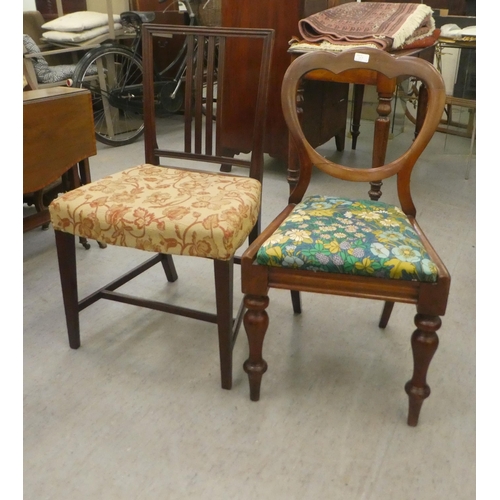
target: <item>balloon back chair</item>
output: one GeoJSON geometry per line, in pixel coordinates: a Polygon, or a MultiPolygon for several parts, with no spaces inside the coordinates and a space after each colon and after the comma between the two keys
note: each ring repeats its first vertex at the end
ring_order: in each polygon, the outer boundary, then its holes
{"type": "MultiPolygon", "coordinates": [[[[252,241],[259,232],[263,154],[262,148],[271,57],[274,35],[273,30],[230,28],[188,27],[149,24],[143,26],[143,78],[145,129],[145,164],[134,166],[80,187],[57,198],[50,205],[51,222],[54,228],[70,348],[77,349],[80,345],[79,312],[102,298],[175,314],[217,324],[219,340],[221,381],[222,388],[230,389],[232,384],[232,352],[235,339],[242,320],[243,309],[233,318],[233,264],[241,262],[236,252],[247,240],[252,241]],[[177,276],[172,254],[209,259],[214,262],[216,314],[120,293],[117,289],[155,264],[161,263],[168,282],[176,282],[177,276]],[[254,40],[255,49],[248,60],[241,58],[242,71],[248,71],[259,76],[254,102],[255,118],[251,153],[240,157],[224,156],[221,152],[219,131],[224,119],[224,73],[237,70],[224,64],[226,50],[233,41],[243,37],[254,40]],[[78,296],[74,235],[87,237],[109,245],[128,247],[154,253],[146,262],[81,300],[78,296]],[[162,136],[156,134],[161,122],[154,113],[161,113],[163,85],[153,80],[153,42],[167,43],[174,37],[181,37],[187,45],[183,114],[176,117],[184,136],[183,146],[175,150],[169,133],[162,136]],[[224,167],[238,172],[222,173],[224,167]],[[160,140],[169,147],[157,147],[160,140]]],[[[129,92],[136,93],[142,89],[133,88],[129,92]]],[[[239,103],[228,103],[235,108],[239,103]]],[[[114,68],[123,72],[127,68],[114,68]]]]}
{"type": "MultiPolygon", "coordinates": [[[[415,163],[433,136],[442,116],[445,99],[444,85],[441,76],[431,64],[415,57],[394,57],[383,50],[348,50],[338,55],[325,52],[307,53],[294,60],[284,76],[281,98],[284,116],[298,156],[299,172],[296,184],[291,186],[288,205],[245,251],[242,258],[242,287],[246,311],[244,321],[249,343],[249,356],[243,366],[249,377],[251,400],[259,401],[262,376],[267,371],[267,364],[262,355],[263,341],[270,321],[266,309],[269,304],[269,288],[291,290],[294,313],[301,313],[300,291],[381,300],[385,302],[379,325],[382,329],[387,325],[394,303],[399,302],[416,305],[415,330],[411,339],[414,362],[413,376],[405,387],[409,400],[408,426],[417,425],[422,402],[431,393],[426,381],[427,370],[438,345],[437,331],[446,308],[450,284],[450,274],[416,221],[416,211],[410,192],[410,176],[415,163]],[[353,71],[377,72],[378,81],[414,75],[426,85],[428,102],[423,126],[415,139],[401,156],[376,168],[348,167],[326,159],[310,145],[301,128],[297,94],[303,80],[309,72],[340,74],[353,71]],[[346,199],[339,194],[342,183],[332,179],[333,196],[306,194],[314,166],[334,178],[353,182],[376,183],[395,175],[400,207],[370,199],[346,199]]],[[[376,120],[375,128],[389,133],[389,122],[386,116],[376,120]]],[[[387,112],[383,101],[388,97],[381,95],[381,102],[387,112]]]]}

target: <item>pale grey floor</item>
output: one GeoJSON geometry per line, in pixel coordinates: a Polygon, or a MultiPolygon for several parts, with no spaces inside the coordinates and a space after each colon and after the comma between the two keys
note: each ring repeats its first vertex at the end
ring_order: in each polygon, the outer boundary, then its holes
{"type": "MultiPolygon", "coordinates": [[[[430,397],[424,404],[418,428],[406,426],[407,397],[402,386],[411,377],[412,363],[409,338],[413,329],[414,306],[397,305],[386,331],[377,328],[381,302],[304,294],[302,316],[292,314],[288,292],[271,291],[270,325],[263,352],[270,367],[263,380],[261,402],[249,402],[247,378],[241,366],[247,355],[246,336],[242,330],[234,351],[234,383],[231,392],[220,389],[216,331],[213,325],[101,300],[81,314],[82,348],[70,350],[67,340],[52,229],[24,234],[24,498],[31,500],[228,499],[329,499],[462,500],[475,498],[475,205],[475,156],[468,181],[464,179],[469,140],[437,134],[414,174],[414,196],[420,222],[453,275],[449,306],[440,331],[440,346],[429,371],[430,397]]],[[[183,301],[210,309],[213,305],[212,263],[198,259],[176,258],[179,282],[168,286],[160,269],[155,268],[128,288],[152,297],[183,301]]],[[[85,294],[144,258],[140,251],[113,247],[102,250],[94,243],[89,251],[77,247],[81,294],[85,294]]],[[[143,161],[143,141],[117,149],[100,145],[90,164],[94,179],[143,161]]],[[[263,220],[267,223],[286,202],[287,190],[284,165],[268,157],[265,170],[263,220]]],[[[315,173],[311,190],[322,193],[339,185],[315,173]]],[[[342,158],[360,158],[366,148],[362,134],[357,153],[347,148],[342,158]]],[[[394,200],[387,184],[383,200],[394,200]]],[[[241,297],[237,272],[235,287],[237,300],[241,297]]],[[[407,133],[390,141],[395,146],[407,133]]]]}

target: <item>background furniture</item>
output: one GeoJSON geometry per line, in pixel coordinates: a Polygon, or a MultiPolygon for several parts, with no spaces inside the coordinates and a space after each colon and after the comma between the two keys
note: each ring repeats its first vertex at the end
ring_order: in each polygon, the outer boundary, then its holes
{"type": "Polygon", "coordinates": [[[449,14],[457,15],[461,16],[468,15],[468,4],[474,4],[474,10],[475,8],[475,0],[471,2],[468,0],[425,0],[424,2],[420,2],[416,0],[369,0],[376,2],[401,3],[423,3],[434,9],[444,9],[449,11],[449,14]]]}
{"type": "MultiPolygon", "coordinates": [[[[329,7],[334,3],[326,0],[222,0],[222,25],[228,27],[270,28],[275,30],[275,47],[274,47],[264,151],[272,156],[284,160],[288,159],[288,132],[283,118],[280,101],[280,90],[283,76],[290,62],[290,57],[287,53],[289,40],[294,36],[298,36],[298,21],[302,18],[329,7]]],[[[303,98],[308,104],[303,107],[305,131],[312,144],[317,146],[336,136],[337,148],[342,151],[344,144],[347,115],[348,85],[311,81],[304,88],[303,98]]],[[[239,42],[228,48],[228,64],[234,69],[224,83],[228,106],[232,107],[228,112],[222,132],[223,136],[221,145],[228,154],[236,154],[249,151],[251,126],[255,110],[245,101],[253,99],[250,93],[254,83],[238,62],[241,53],[247,53],[253,49],[243,42],[239,42]]]]}
{"type": "Polygon", "coordinates": [[[118,14],[124,11],[129,10],[130,6],[129,4],[130,0],[36,0],[35,3],[37,11],[41,12],[45,20],[48,21],[69,13],[88,10],[88,11],[105,12],[107,11],[108,5],[113,13],[118,14]]]}
{"type": "MultiPolygon", "coordinates": [[[[160,4],[158,0],[130,0],[130,10],[135,11],[149,11],[155,13],[154,24],[189,25],[189,18],[186,12],[179,12],[178,4],[169,0],[160,4]]],[[[182,47],[183,40],[179,38],[172,40],[160,39],[156,38],[154,41],[154,48],[153,52],[155,67],[161,69],[165,68],[173,61],[174,57],[182,47]]],[[[172,72],[165,74],[172,77],[175,73],[175,67],[172,72]]]]}
{"type": "Polygon", "coordinates": [[[30,196],[37,205],[38,212],[24,218],[24,232],[49,223],[49,214],[44,201],[44,190],[52,184],[59,181],[66,172],[72,169],[73,184],[79,183],[75,165],[79,164],[80,169],[79,174],[81,181],[85,183],[91,181],[88,166],[88,158],[97,154],[90,94],[87,90],[62,87],[23,91],[23,196],[30,196]]]}
{"type": "MultiPolygon", "coordinates": [[[[268,366],[262,355],[263,342],[269,321],[266,309],[269,304],[269,288],[291,290],[294,313],[301,313],[300,291],[381,300],[385,303],[378,327],[386,328],[395,302],[415,304],[417,311],[411,343],[414,357],[413,378],[404,386],[409,398],[408,425],[417,425],[422,402],[431,393],[426,381],[427,370],[438,345],[437,331],[441,325],[440,316],[445,314],[450,284],[450,274],[416,221],[416,209],[411,198],[410,179],[413,167],[434,134],[440,121],[445,100],[445,89],[442,77],[430,63],[414,57],[396,57],[377,49],[364,49],[359,51],[365,58],[357,58],[358,52],[347,51],[337,55],[320,51],[306,54],[294,61],[285,74],[282,92],[284,116],[299,154],[301,174],[289,198],[289,203],[249,247],[242,257],[242,284],[247,310],[244,321],[249,343],[249,357],[243,366],[249,377],[251,399],[257,401],[260,397],[261,378],[268,366]],[[387,83],[402,76],[414,76],[425,83],[428,94],[428,109],[419,134],[399,156],[376,168],[364,167],[354,161],[348,166],[329,160],[315,150],[302,131],[296,103],[296,87],[302,77],[312,71],[324,71],[340,75],[344,72],[377,72],[383,84],[378,88],[382,101],[386,98],[387,83]],[[363,198],[341,198],[342,183],[336,179],[354,182],[378,181],[397,175],[397,193],[400,207],[363,198]],[[319,195],[305,197],[314,166],[332,178],[331,195],[326,195],[327,188],[319,195]]],[[[325,329],[331,329],[336,312],[332,311],[332,321],[325,322],[325,329]]],[[[311,336],[316,332],[303,332],[311,336]]]]}
{"type": "Polygon", "coordinates": [[[58,81],[49,83],[37,81],[32,59],[42,57],[49,66],[66,65],[76,65],[86,51],[106,41],[119,38],[129,38],[125,33],[115,33],[113,14],[118,14],[129,8],[129,0],[36,0],[37,11],[23,11],[23,33],[29,36],[40,49],[40,53],[30,53],[23,45],[23,71],[31,89],[42,88],[64,85],[66,80],[58,81]],[[108,13],[108,20],[109,32],[91,39],[75,44],[76,43],[49,42],[42,38],[43,31],[42,26],[45,22],[53,20],[66,14],[85,10],[108,13]]]}
{"type": "MultiPolygon", "coordinates": [[[[75,64],[81,56],[83,52],[74,47],[70,48],[61,48],[53,46],[42,39],[43,30],[41,26],[46,22],[40,11],[23,11],[23,33],[29,36],[36,44],[42,53],[41,55],[46,61],[49,66],[64,65],[75,64]]],[[[23,43],[23,72],[28,81],[30,90],[51,86],[57,86],[64,85],[66,82],[58,82],[57,85],[44,84],[40,84],[37,80],[32,59],[37,55],[28,54],[23,43]]]]}

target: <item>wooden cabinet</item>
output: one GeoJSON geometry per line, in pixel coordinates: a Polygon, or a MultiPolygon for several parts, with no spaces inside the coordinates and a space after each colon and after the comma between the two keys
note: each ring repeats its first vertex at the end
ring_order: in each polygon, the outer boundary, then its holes
{"type": "MultiPolygon", "coordinates": [[[[298,21],[304,17],[333,6],[335,2],[331,0],[222,0],[222,25],[228,27],[271,28],[275,30],[275,41],[270,82],[268,111],[264,152],[281,159],[288,158],[288,133],[282,113],[280,96],[282,79],[291,59],[288,53],[288,43],[293,36],[299,36],[298,21]]],[[[227,152],[237,153],[249,151],[254,112],[246,104],[245,96],[249,93],[254,85],[256,67],[246,64],[242,66],[241,61],[246,60],[253,50],[249,43],[237,40],[227,50],[228,58],[226,62],[232,69],[229,76],[224,82],[226,95],[225,108],[225,119],[222,127],[221,146],[227,152]]],[[[334,136],[338,139],[337,146],[343,147],[347,115],[348,85],[340,83],[308,82],[304,89],[303,112],[306,134],[314,146],[324,143],[334,136]]]]}

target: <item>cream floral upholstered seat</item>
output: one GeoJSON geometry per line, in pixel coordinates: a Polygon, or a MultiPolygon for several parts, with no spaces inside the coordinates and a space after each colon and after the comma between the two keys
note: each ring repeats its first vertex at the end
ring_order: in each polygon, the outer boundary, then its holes
{"type": "MultiPolygon", "coordinates": [[[[132,92],[144,97],[144,165],[127,165],[113,174],[80,186],[54,200],[49,208],[55,235],[69,343],[74,350],[80,347],[79,312],[102,298],[215,324],[218,336],[221,388],[232,388],[232,353],[244,312],[242,305],[233,313],[234,265],[242,263],[237,251],[246,243],[251,243],[260,232],[260,216],[263,173],[263,146],[274,31],[267,29],[226,28],[215,27],[159,25],[147,23],[142,26],[143,74],[141,83],[134,78],[123,90],[125,97],[132,92]],[[161,264],[163,277],[170,284],[178,279],[173,257],[179,255],[212,261],[214,277],[215,312],[195,309],[193,297],[186,297],[185,307],[177,297],[170,302],[151,299],[136,291],[134,295],[120,292],[119,288],[157,264],[161,264]],[[148,252],[148,258],[104,286],[96,281],[97,289],[84,298],[78,298],[75,236],[98,240],[110,253],[117,246],[148,252]],[[157,91],[164,83],[154,82],[153,47],[166,39],[185,48],[186,70],[181,91],[184,95],[182,110],[174,116],[166,116],[161,98],[169,92],[157,91]],[[251,67],[253,90],[241,106],[231,92],[232,72],[239,69],[225,63],[229,47],[234,49],[242,39],[256,49],[240,58],[241,71],[251,67]],[[238,156],[224,141],[228,139],[220,126],[226,115],[224,110],[243,115],[253,123],[249,152],[238,156]],[[165,125],[169,125],[167,133],[158,134],[157,124],[165,125]],[[184,136],[172,141],[179,130],[184,136]],[[255,113],[248,117],[248,105],[255,113]]],[[[127,109],[129,99],[106,99],[98,93],[98,101],[106,102],[105,111],[109,118],[127,109]]],[[[127,58],[114,60],[113,67],[123,75],[127,74],[127,58]]],[[[91,86],[90,93],[100,92],[91,86]]]]}
{"type": "Polygon", "coordinates": [[[50,207],[52,223],[55,229],[114,245],[134,248],[154,252],[203,257],[224,260],[230,259],[247,238],[257,221],[260,207],[261,183],[255,179],[210,173],[195,172],[146,164],[125,170],[69,192],[59,197],[50,207]]]}

